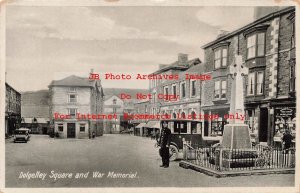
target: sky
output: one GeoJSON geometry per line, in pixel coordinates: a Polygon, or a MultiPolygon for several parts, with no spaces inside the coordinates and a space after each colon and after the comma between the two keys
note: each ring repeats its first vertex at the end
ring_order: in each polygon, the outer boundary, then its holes
{"type": "Polygon", "coordinates": [[[102,80],[103,88],[148,88],[148,81],[133,80],[137,73],[149,74],[157,70],[159,64],[169,64],[176,61],[179,53],[187,53],[189,59],[199,58],[202,62],[204,58],[201,46],[215,39],[221,30],[232,31],[253,21],[254,7],[206,7],[192,6],[188,7],[132,6],[119,7],[113,6],[109,7],[97,6],[88,7],[68,6],[29,6],[11,5],[6,8],[6,82],[19,91],[30,91],[47,89],[52,80],[58,80],[73,74],[79,76],[88,77],[90,70],[94,69],[94,73],[99,73],[102,80]],[[131,80],[104,80],[104,73],[123,74],[129,74],[134,78],[131,80]]]}

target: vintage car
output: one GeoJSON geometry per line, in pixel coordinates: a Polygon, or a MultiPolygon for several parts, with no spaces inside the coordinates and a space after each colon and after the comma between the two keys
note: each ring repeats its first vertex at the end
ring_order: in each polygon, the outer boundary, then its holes
{"type": "Polygon", "coordinates": [[[219,142],[219,140],[204,140],[202,136],[202,122],[188,119],[173,119],[169,120],[165,120],[161,121],[161,125],[163,121],[167,121],[168,123],[168,128],[171,130],[170,143],[169,149],[170,153],[170,160],[172,161],[178,159],[182,159],[183,157],[183,142],[189,142],[190,145],[195,148],[208,147],[219,142]]]}
{"type": "Polygon", "coordinates": [[[31,135],[30,134],[30,129],[25,128],[21,128],[14,131],[14,142],[21,141],[23,141],[27,143],[27,141],[29,141],[31,135]]]}

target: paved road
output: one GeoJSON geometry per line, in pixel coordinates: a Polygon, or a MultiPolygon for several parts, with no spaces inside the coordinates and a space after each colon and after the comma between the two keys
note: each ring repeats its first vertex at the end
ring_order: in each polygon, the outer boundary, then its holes
{"type": "Polygon", "coordinates": [[[87,139],[52,139],[47,136],[33,135],[31,139],[28,143],[12,143],[11,139],[6,141],[6,186],[9,187],[153,187],[204,187],[237,186],[241,187],[256,186],[294,186],[294,175],[290,174],[285,174],[254,176],[231,177],[225,178],[216,178],[205,175],[192,170],[184,169],[178,166],[179,162],[171,162],[170,168],[160,168],[161,160],[154,146],[154,141],[147,138],[125,135],[106,135],[93,140],[87,139]],[[37,178],[28,179],[22,174],[27,173],[46,173],[44,180],[37,178]],[[55,173],[72,173],[72,177],[56,179],[50,177],[54,176],[51,171],[55,173]],[[116,178],[109,172],[120,173],[127,173],[126,178],[116,178]],[[83,174],[82,179],[75,178],[77,171],[83,174]],[[100,172],[99,178],[93,178],[93,172],[100,172]],[[88,178],[83,178],[85,174],[88,178]]]}

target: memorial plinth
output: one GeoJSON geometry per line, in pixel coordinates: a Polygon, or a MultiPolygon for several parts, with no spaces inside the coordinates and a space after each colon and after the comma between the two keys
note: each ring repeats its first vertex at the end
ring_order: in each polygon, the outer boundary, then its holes
{"type": "MultiPolygon", "coordinates": [[[[234,120],[229,120],[229,124],[224,126],[223,135],[221,143],[221,147],[216,154],[220,155],[219,159],[220,161],[219,163],[221,167],[225,167],[229,168],[236,167],[248,167],[254,165],[254,160],[257,156],[257,152],[251,149],[252,145],[251,144],[249,129],[248,125],[244,124],[242,120],[236,119],[232,119],[234,120]]],[[[244,100],[243,77],[241,77],[249,72],[242,64],[242,56],[236,55],[235,58],[235,64],[230,66],[230,74],[232,74],[233,80],[231,89],[230,112],[228,113],[236,114],[236,113],[244,115],[244,100]]]]}

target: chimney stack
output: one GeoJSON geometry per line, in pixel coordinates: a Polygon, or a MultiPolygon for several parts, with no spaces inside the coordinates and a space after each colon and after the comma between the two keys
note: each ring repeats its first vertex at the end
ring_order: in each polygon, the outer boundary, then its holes
{"type": "Polygon", "coordinates": [[[181,63],[186,63],[188,60],[188,54],[179,53],[178,56],[178,62],[181,63]]]}

